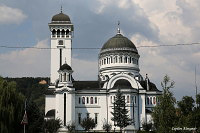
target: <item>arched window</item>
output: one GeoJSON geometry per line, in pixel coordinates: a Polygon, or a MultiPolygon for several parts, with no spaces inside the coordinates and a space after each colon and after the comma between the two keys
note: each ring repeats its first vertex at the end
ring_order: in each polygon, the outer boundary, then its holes
{"type": "Polygon", "coordinates": [[[127,63],[127,57],[124,57],[124,63],[127,63]]]}
{"type": "Polygon", "coordinates": [[[107,64],[109,64],[109,61],[107,56],[106,61],[107,59],[107,64]]]}
{"type": "Polygon", "coordinates": [[[93,104],[93,97],[91,97],[90,100],[90,104],[93,104]]]}
{"type": "Polygon", "coordinates": [[[106,64],[106,59],[104,59],[104,64],[106,64]]]}
{"type": "Polygon", "coordinates": [[[137,100],[136,96],[135,95],[135,105],[137,100]]]}
{"type": "Polygon", "coordinates": [[[131,102],[130,101],[130,99],[128,95],[127,97],[127,103],[131,102]]]}
{"type": "Polygon", "coordinates": [[[149,105],[149,98],[147,96],[146,101],[147,99],[147,105],[149,105]]]}
{"type": "Polygon", "coordinates": [[[82,104],[85,104],[85,97],[82,97],[82,104]]]}
{"type": "Polygon", "coordinates": [[[66,82],[66,73],[64,73],[64,82],[66,82]]]}
{"type": "Polygon", "coordinates": [[[115,63],[118,63],[118,60],[116,55],[115,58],[115,63]]]}
{"type": "Polygon", "coordinates": [[[153,103],[155,106],[156,102],[156,97],[153,97],[153,103]]]}
{"type": "Polygon", "coordinates": [[[111,63],[113,63],[113,57],[111,55],[111,63]]]}
{"type": "Polygon", "coordinates": [[[134,58],[132,58],[132,62],[134,65],[134,58]]]}
{"type": "Polygon", "coordinates": [[[122,56],[120,56],[119,61],[119,63],[122,63],[122,56]]]}
{"type": "Polygon", "coordinates": [[[81,102],[81,98],[79,96],[79,105],[81,102]]]}
{"type": "Polygon", "coordinates": [[[152,97],[150,97],[150,103],[152,106],[152,97]]]}
{"type": "Polygon", "coordinates": [[[131,102],[134,103],[134,96],[131,96],[131,102]]]}
{"type": "Polygon", "coordinates": [[[89,104],[89,97],[87,97],[87,104],[89,104]]]}
{"type": "Polygon", "coordinates": [[[62,74],[60,74],[60,80],[62,83],[62,74]]]}
{"type": "Polygon", "coordinates": [[[131,57],[127,58],[129,59],[129,63],[131,63],[131,57]]]}

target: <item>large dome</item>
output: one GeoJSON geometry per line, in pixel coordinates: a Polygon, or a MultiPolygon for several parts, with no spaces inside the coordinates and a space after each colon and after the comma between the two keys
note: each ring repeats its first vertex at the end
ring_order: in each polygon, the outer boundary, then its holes
{"type": "Polygon", "coordinates": [[[125,38],[122,34],[118,34],[108,40],[103,46],[101,49],[101,51],[108,49],[115,49],[128,48],[133,49],[136,53],[137,51],[137,50],[135,46],[132,41],[130,41],[126,36],[125,38]]]}
{"type": "Polygon", "coordinates": [[[70,19],[68,15],[62,13],[62,12],[58,14],[57,14],[52,17],[52,22],[58,21],[56,22],[65,21],[71,22],[70,21],[70,19]]]}

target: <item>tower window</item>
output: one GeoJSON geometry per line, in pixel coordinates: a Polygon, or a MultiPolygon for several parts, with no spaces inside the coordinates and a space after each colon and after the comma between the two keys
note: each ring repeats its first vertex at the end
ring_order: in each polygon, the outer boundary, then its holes
{"type": "Polygon", "coordinates": [[[149,98],[147,96],[146,101],[147,99],[147,105],[149,105],[149,98]]]}
{"type": "Polygon", "coordinates": [[[63,45],[63,40],[59,40],[58,43],[58,45],[63,45]]]}
{"type": "Polygon", "coordinates": [[[66,73],[64,73],[64,81],[66,81],[66,73]]]}
{"type": "Polygon", "coordinates": [[[111,57],[111,63],[113,63],[113,57],[111,57]]]}
{"type": "Polygon", "coordinates": [[[54,28],[52,31],[52,37],[56,37],[56,30],[54,28]]]}
{"type": "Polygon", "coordinates": [[[80,125],[81,121],[81,113],[78,113],[78,122],[80,125]]]}
{"type": "Polygon", "coordinates": [[[57,37],[60,37],[60,30],[58,28],[57,33],[57,37]]]}
{"type": "Polygon", "coordinates": [[[63,38],[64,36],[65,38],[65,30],[63,29],[61,33],[63,38]]]}

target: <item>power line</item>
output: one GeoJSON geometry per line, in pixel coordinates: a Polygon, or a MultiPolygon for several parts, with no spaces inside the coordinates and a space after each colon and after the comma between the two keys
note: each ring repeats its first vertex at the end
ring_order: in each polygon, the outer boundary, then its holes
{"type": "MultiPolygon", "coordinates": [[[[148,45],[138,46],[136,47],[137,49],[142,48],[150,48],[165,47],[170,47],[183,46],[198,45],[200,44],[199,42],[194,42],[196,43],[188,43],[182,44],[166,45],[148,45]]],[[[53,49],[57,49],[57,48],[41,47],[36,47],[20,46],[12,46],[0,45],[0,48],[16,49],[35,49],[46,50],[44,49],[48,50],[53,49]]],[[[78,47],[80,48],[63,48],[66,49],[76,49],[85,50],[89,50],[102,49],[100,48],[96,48],[98,47],[94,48],[90,48],[86,47],[88,48],[78,47]]]]}

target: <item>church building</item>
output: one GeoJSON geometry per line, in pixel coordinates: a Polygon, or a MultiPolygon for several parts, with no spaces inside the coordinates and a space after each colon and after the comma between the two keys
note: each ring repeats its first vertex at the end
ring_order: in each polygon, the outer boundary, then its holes
{"type": "Polygon", "coordinates": [[[69,16],[65,14],[61,11],[60,13],[54,16],[49,24],[51,43],[51,72],[49,88],[45,95],[45,119],[54,119],[59,118],[62,122],[62,127],[59,131],[67,131],[66,124],[74,122],[76,126],[76,130],[84,130],[80,125],[81,120],[85,118],[90,117],[95,120],[96,126],[93,130],[102,131],[103,122],[107,121],[112,124],[112,130],[119,130],[119,128],[115,126],[113,121],[111,120],[112,116],[111,112],[113,112],[114,105],[113,105],[118,89],[120,89],[126,102],[126,107],[129,111],[128,115],[132,120],[129,127],[135,130],[141,130],[143,122],[150,122],[152,119],[151,115],[152,109],[158,102],[158,97],[162,92],[157,89],[156,85],[149,81],[147,74],[144,79],[140,74],[139,61],[140,56],[136,47],[132,41],[120,33],[119,27],[116,34],[103,44],[98,56],[98,74],[99,76],[97,81],[79,81],[73,78],[72,54],[73,43],[72,43],[74,28],[69,16]]]}

